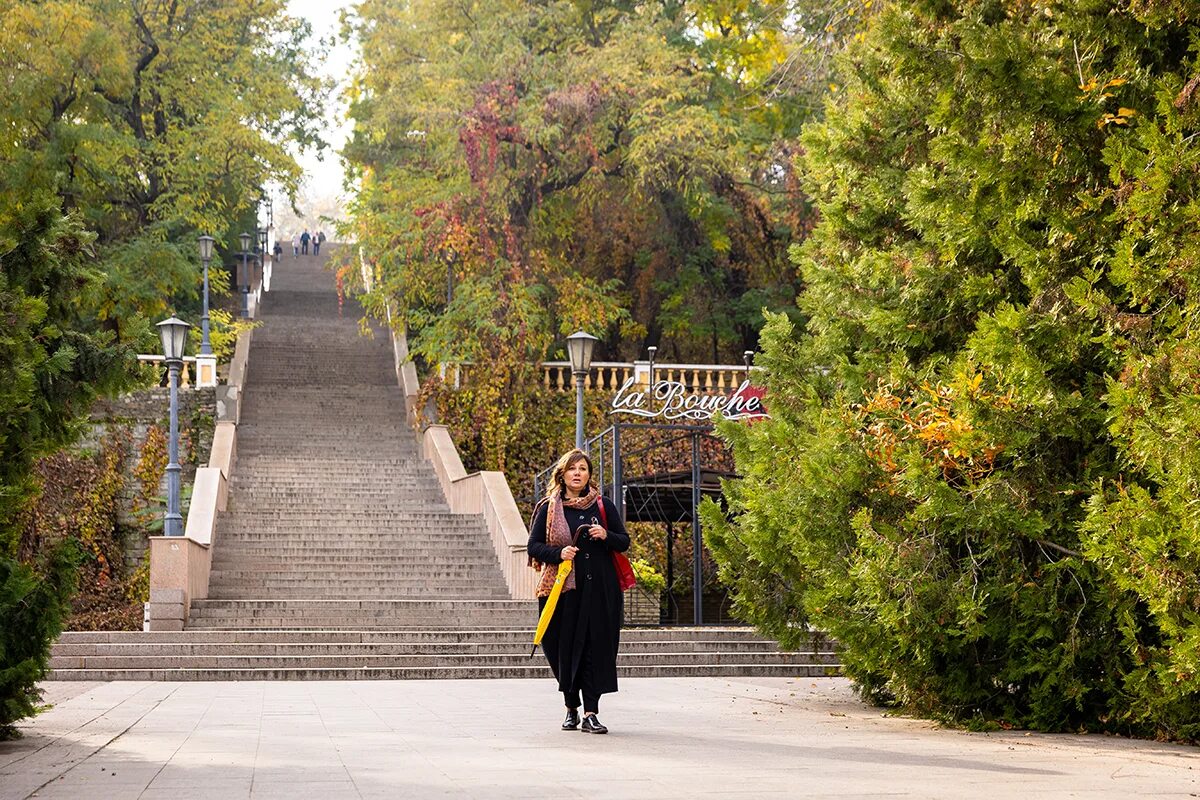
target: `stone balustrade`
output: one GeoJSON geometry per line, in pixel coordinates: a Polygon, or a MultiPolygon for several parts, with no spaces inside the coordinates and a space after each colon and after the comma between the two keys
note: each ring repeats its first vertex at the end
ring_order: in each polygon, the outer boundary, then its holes
{"type": "MultiPolygon", "coordinates": [[[[682,383],[689,392],[707,394],[726,394],[735,390],[746,380],[748,372],[744,365],[723,365],[656,363],[654,367],[654,380],[682,383]]],[[[584,382],[585,391],[615,392],[632,378],[637,386],[645,386],[650,381],[650,361],[635,361],[631,362],[593,362],[584,382]]],[[[567,393],[575,390],[574,378],[568,361],[548,361],[541,364],[543,386],[552,391],[567,393]]],[[[439,373],[444,381],[456,388],[461,386],[476,365],[469,363],[440,365],[439,373]]]]}

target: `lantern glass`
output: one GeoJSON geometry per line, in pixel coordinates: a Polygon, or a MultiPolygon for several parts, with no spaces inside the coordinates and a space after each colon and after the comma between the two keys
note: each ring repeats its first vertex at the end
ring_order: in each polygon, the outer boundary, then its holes
{"type": "Polygon", "coordinates": [[[568,352],[573,373],[587,373],[590,369],[593,349],[597,338],[583,331],[578,331],[567,338],[568,352]]]}
{"type": "Polygon", "coordinates": [[[213,237],[206,235],[201,235],[198,240],[200,258],[204,261],[208,261],[212,258],[214,243],[215,241],[213,237]]]}
{"type": "Polygon", "coordinates": [[[248,252],[250,248],[250,244],[252,237],[249,233],[244,232],[239,235],[239,238],[242,252],[248,252]]]}
{"type": "Polygon", "coordinates": [[[260,248],[265,252],[267,244],[268,238],[268,231],[265,229],[258,229],[258,236],[260,248]]]}
{"type": "Polygon", "coordinates": [[[164,355],[167,360],[181,360],[184,355],[188,329],[192,326],[174,316],[157,324],[159,330],[164,355]]]}

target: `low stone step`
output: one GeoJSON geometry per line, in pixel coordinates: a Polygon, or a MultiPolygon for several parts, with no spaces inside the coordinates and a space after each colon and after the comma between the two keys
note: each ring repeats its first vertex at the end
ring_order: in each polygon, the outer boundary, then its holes
{"type": "MultiPolygon", "coordinates": [[[[453,590],[436,585],[362,584],[351,586],[312,586],[290,587],[233,584],[228,586],[210,587],[209,599],[243,599],[261,597],[269,597],[273,599],[310,599],[314,597],[334,599],[372,599],[382,595],[397,599],[435,599],[441,597],[454,597],[453,590]]],[[[361,618],[324,617],[332,627],[355,627],[354,621],[361,618]]],[[[433,622],[440,618],[430,615],[422,615],[405,621],[404,625],[433,622]]],[[[500,589],[492,589],[486,599],[503,599],[508,593],[500,589]]],[[[475,620],[481,624],[501,621],[488,617],[475,620]]],[[[314,620],[301,627],[322,627],[319,621],[314,620]]],[[[388,618],[383,618],[390,628],[393,624],[388,618]]],[[[513,621],[525,621],[523,617],[513,621]]],[[[287,627],[298,627],[292,623],[287,627]]],[[[454,619],[462,620],[460,615],[454,619]]]]}
{"type": "MultiPolygon", "coordinates": [[[[382,548],[375,551],[374,555],[366,554],[351,548],[340,551],[327,549],[319,552],[307,549],[296,549],[291,552],[273,549],[256,551],[231,546],[217,555],[213,561],[213,569],[270,569],[294,564],[300,567],[317,568],[329,564],[358,564],[378,561],[384,563],[402,563],[414,559],[445,558],[446,552],[444,548],[435,552],[397,547],[382,548]]],[[[466,563],[479,564],[495,564],[494,555],[478,546],[465,552],[459,551],[466,563]]]]}
{"type": "Polygon", "coordinates": [[[276,525],[268,527],[252,525],[231,525],[218,525],[219,541],[232,546],[235,544],[262,548],[275,546],[305,549],[325,547],[352,548],[363,553],[375,548],[406,544],[413,548],[426,548],[433,551],[449,551],[456,547],[469,547],[483,544],[481,540],[462,534],[428,535],[403,528],[384,525],[374,525],[368,530],[349,530],[333,532],[330,536],[321,536],[302,526],[276,525]]]}
{"type": "MultiPolygon", "coordinates": [[[[420,627],[382,632],[375,630],[314,630],[302,632],[275,632],[258,630],[202,631],[68,631],[61,634],[58,642],[64,644],[113,644],[242,643],[396,643],[447,642],[504,642],[527,641],[531,637],[536,620],[531,620],[527,625],[511,626],[460,627],[447,625],[420,627]]],[[[622,647],[626,642],[671,641],[771,642],[749,626],[669,626],[624,629],[621,634],[622,647]]],[[[819,632],[809,632],[813,646],[823,650],[832,647],[832,643],[819,632]]]]}
{"type": "Polygon", "coordinates": [[[297,556],[289,558],[270,558],[264,554],[254,557],[220,552],[213,560],[213,569],[225,571],[264,572],[292,570],[313,571],[346,567],[357,567],[362,569],[411,565],[416,566],[418,562],[437,565],[442,567],[467,565],[476,566],[496,566],[494,554],[481,547],[470,553],[457,550],[451,555],[444,548],[423,553],[413,550],[402,552],[395,550],[313,556],[307,551],[300,551],[297,556]]]}
{"type": "MultiPolygon", "coordinates": [[[[255,681],[278,680],[445,680],[450,679],[549,678],[551,672],[543,659],[533,658],[528,666],[464,667],[422,667],[278,669],[141,669],[119,670],[63,669],[51,671],[48,679],[74,681],[255,681]]],[[[731,663],[718,665],[684,665],[662,664],[652,666],[620,668],[619,675],[629,678],[654,677],[829,677],[839,674],[839,668],[828,665],[771,664],[742,664],[731,663]]]]}
{"type": "MultiPolygon", "coordinates": [[[[460,527],[464,529],[483,529],[483,521],[478,515],[460,514],[440,509],[425,509],[393,503],[388,506],[355,512],[351,515],[355,520],[373,517],[386,517],[398,523],[421,523],[427,525],[436,524],[448,527],[460,527]]],[[[274,519],[293,520],[297,518],[304,518],[316,523],[327,523],[332,520],[317,519],[298,510],[291,508],[264,508],[246,507],[226,512],[229,517],[267,521],[274,519]]]]}
{"type": "MultiPolygon", "coordinates": [[[[253,642],[203,643],[92,643],[72,644],[56,643],[51,650],[54,657],[118,656],[129,657],[154,656],[211,656],[234,655],[262,657],[272,656],[403,655],[475,654],[514,655],[528,656],[532,633],[527,631],[512,640],[490,641],[340,642],[257,643],[253,642]]],[[[619,651],[626,654],[667,653],[764,653],[779,652],[778,644],[765,640],[629,640],[623,635],[619,651]]],[[[835,653],[810,649],[796,652],[823,663],[835,653]]]]}
{"type": "MultiPolygon", "coordinates": [[[[257,582],[290,581],[296,584],[308,583],[345,584],[378,582],[418,582],[432,584],[451,584],[455,581],[477,577],[492,577],[491,569],[499,569],[495,565],[477,563],[458,566],[451,565],[422,569],[415,565],[403,565],[373,568],[365,564],[353,564],[329,565],[325,568],[299,570],[223,568],[213,572],[214,579],[220,582],[257,582]]],[[[460,594],[464,584],[457,584],[460,594]]]]}
{"type": "MultiPolygon", "coordinates": [[[[245,669],[414,668],[419,667],[443,669],[525,667],[531,658],[530,649],[522,653],[368,654],[326,655],[278,655],[266,656],[232,655],[122,656],[56,656],[51,658],[51,669],[92,669],[115,670],[138,669],[245,669]]],[[[685,652],[619,653],[617,667],[651,667],[663,664],[705,667],[732,663],[745,666],[837,664],[836,657],[819,654],[775,652],[685,652]]]]}
{"type": "Polygon", "coordinates": [[[217,541],[221,547],[228,547],[227,553],[239,553],[253,550],[280,553],[293,552],[318,555],[323,552],[368,553],[373,551],[422,554],[455,552],[459,549],[477,552],[486,552],[485,542],[479,539],[449,534],[442,536],[427,536],[400,529],[377,528],[369,531],[346,531],[334,537],[318,537],[299,528],[283,526],[265,530],[254,526],[241,527],[219,526],[217,541]]]}

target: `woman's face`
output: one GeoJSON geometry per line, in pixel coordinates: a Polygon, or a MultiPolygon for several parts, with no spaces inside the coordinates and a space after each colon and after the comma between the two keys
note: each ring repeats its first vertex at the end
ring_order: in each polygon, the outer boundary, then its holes
{"type": "Polygon", "coordinates": [[[564,479],[567,489],[573,494],[580,494],[588,484],[590,477],[590,470],[586,460],[580,459],[566,468],[564,475],[564,479]]]}

